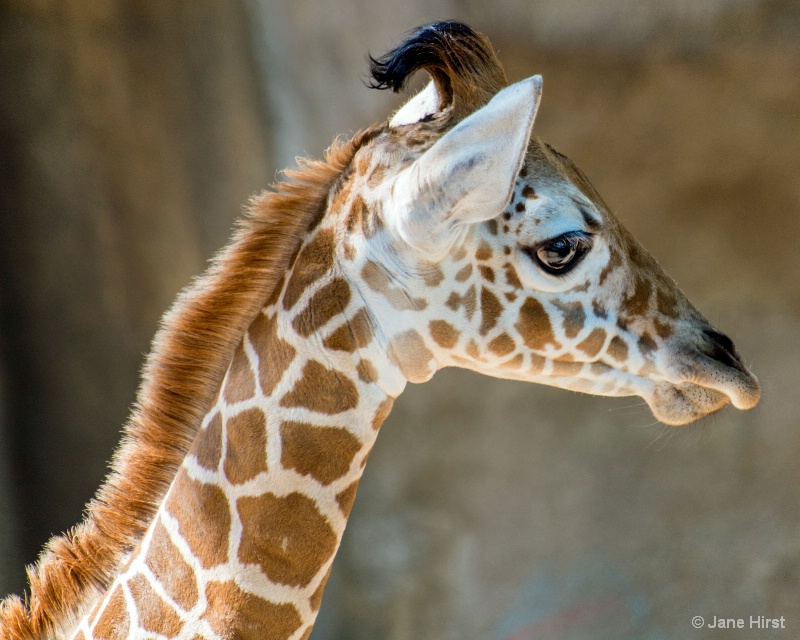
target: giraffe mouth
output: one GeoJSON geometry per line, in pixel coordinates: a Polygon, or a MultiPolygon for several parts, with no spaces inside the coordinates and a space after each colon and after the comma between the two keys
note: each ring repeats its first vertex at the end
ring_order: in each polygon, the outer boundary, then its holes
{"type": "Polygon", "coordinates": [[[737,358],[730,360],[717,359],[699,351],[694,351],[689,359],[684,355],[681,375],[674,380],[656,382],[651,393],[646,399],[655,417],[666,424],[678,426],[692,422],[718,410],[730,403],[739,410],[746,410],[754,407],[760,399],[760,387],[758,381],[737,358]]]}

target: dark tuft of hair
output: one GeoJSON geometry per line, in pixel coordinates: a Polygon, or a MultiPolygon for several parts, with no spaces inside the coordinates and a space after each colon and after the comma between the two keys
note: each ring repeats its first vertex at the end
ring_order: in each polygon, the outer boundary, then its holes
{"type": "Polygon", "coordinates": [[[476,102],[492,95],[506,84],[504,73],[487,38],[467,25],[456,21],[441,21],[419,27],[411,32],[400,44],[379,58],[369,56],[370,76],[368,86],[381,90],[390,89],[395,92],[400,91],[417,70],[424,69],[432,76],[444,107],[461,99],[465,107],[473,108],[479,93],[482,97],[476,102]]]}
{"type": "MultiPolygon", "coordinates": [[[[441,21],[419,27],[411,32],[403,42],[379,58],[369,57],[371,78],[369,87],[381,90],[390,89],[395,92],[401,91],[413,73],[420,69],[435,68],[446,68],[450,62],[448,54],[456,41],[460,48],[471,48],[480,53],[481,46],[480,36],[468,25],[455,21],[441,21]]],[[[468,64],[467,60],[456,64],[468,64]]]]}

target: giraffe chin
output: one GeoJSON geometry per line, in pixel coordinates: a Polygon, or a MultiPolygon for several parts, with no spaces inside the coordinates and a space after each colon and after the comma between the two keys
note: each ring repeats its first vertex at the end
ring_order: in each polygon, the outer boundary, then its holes
{"type": "Polygon", "coordinates": [[[654,416],[662,423],[673,426],[679,426],[691,423],[722,408],[731,402],[731,398],[721,391],[687,382],[679,385],[664,382],[656,384],[651,395],[645,398],[654,416]]]}

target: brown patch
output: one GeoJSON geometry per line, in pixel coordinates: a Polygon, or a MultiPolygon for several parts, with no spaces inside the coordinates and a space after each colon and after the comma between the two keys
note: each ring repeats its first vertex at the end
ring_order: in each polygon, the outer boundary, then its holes
{"type": "Polygon", "coordinates": [[[507,263],[504,267],[506,282],[507,280],[508,285],[515,289],[522,289],[522,284],[514,267],[511,263],[507,263]]]}
{"type": "Polygon", "coordinates": [[[335,278],[319,290],[312,296],[307,305],[293,320],[292,325],[300,336],[307,337],[315,333],[335,316],[341,314],[347,306],[351,297],[350,285],[342,278],[335,278]]]}
{"type": "Polygon", "coordinates": [[[348,487],[337,494],[336,499],[340,509],[345,517],[349,517],[355,499],[358,486],[358,481],[353,481],[348,487]]]}
{"type": "Polygon", "coordinates": [[[679,316],[678,305],[678,298],[673,293],[666,290],[664,286],[661,286],[656,289],[656,301],[658,310],[661,314],[670,318],[676,318],[679,316]]]}
{"type": "Polygon", "coordinates": [[[531,365],[529,370],[531,374],[538,374],[542,372],[547,361],[547,359],[534,353],[530,353],[531,365]]]}
{"type": "Polygon", "coordinates": [[[422,337],[416,330],[409,330],[394,337],[391,342],[391,351],[404,376],[411,382],[422,382],[427,380],[432,373],[428,363],[434,356],[426,346],[422,337]]]}
{"type": "Polygon", "coordinates": [[[369,383],[377,381],[379,377],[379,374],[375,366],[367,359],[361,359],[356,368],[359,378],[362,382],[369,383]]]}
{"type": "Polygon", "coordinates": [[[227,498],[219,487],[202,483],[190,478],[183,467],[178,473],[166,503],[167,510],[178,522],[179,532],[203,567],[207,569],[227,561],[228,537],[230,530],[230,514],[227,498]]]}
{"type": "Polygon", "coordinates": [[[658,319],[654,319],[654,325],[657,335],[663,339],[667,338],[673,334],[673,329],[671,325],[667,323],[662,322],[658,319]]]}
{"type": "Polygon", "coordinates": [[[337,547],[338,539],[325,517],[318,510],[313,500],[299,493],[291,493],[283,498],[270,493],[255,497],[242,497],[236,502],[243,528],[238,560],[245,563],[258,564],[271,581],[297,587],[305,587],[310,583],[324,563],[330,559],[337,547]]]}
{"type": "Polygon", "coordinates": [[[646,356],[657,349],[657,344],[649,334],[650,333],[644,332],[640,337],[638,341],[638,345],[641,352],[643,356],[646,356]]]}
{"type": "Polygon", "coordinates": [[[127,638],[130,625],[130,621],[124,595],[122,591],[122,587],[118,585],[110,597],[107,604],[95,626],[92,633],[94,638],[105,640],[121,640],[127,638]]]}
{"type": "Polygon", "coordinates": [[[538,198],[537,194],[536,194],[534,189],[529,185],[525,185],[521,192],[522,197],[529,199],[534,199],[538,198]]]}
{"type": "Polygon", "coordinates": [[[523,362],[524,358],[523,354],[519,354],[507,362],[502,363],[502,368],[507,369],[512,369],[516,370],[522,367],[523,362]]]}
{"type": "Polygon", "coordinates": [[[455,292],[451,293],[445,304],[454,311],[458,311],[462,306],[463,308],[468,320],[472,320],[472,318],[478,305],[478,295],[476,292],[475,285],[470,285],[466,292],[462,297],[455,292]]]}
{"type": "Polygon", "coordinates": [[[371,289],[384,296],[393,307],[399,310],[421,310],[427,308],[427,303],[424,299],[411,297],[408,293],[401,288],[393,284],[389,276],[383,268],[373,262],[367,262],[362,269],[361,273],[362,277],[371,289]]]}
{"type": "Polygon", "coordinates": [[[345,260],[351,261],[355,259],[356,255],[356,249],[349,241],[345,240],[343,243],[343,252],[345,260]]]}
{"type": "Polygon", "coordinates": [[[471,339],[468,343],[465,350],[468,356],[474,360],[485,362],[485,358],[482,357],[480,349],[476,341],[471,339]]]}
{"type": "Polygon", "coordinates": [[[620,337],[615,335],[612,338],[607,349],[606,353],[619,362],[623,362],[627,360],[628,356],[628,344],[620,337]]]}
{"type": "Polygon", "coordinates": [[[348,320],[323,341],[324,346],[329,349],[343,351],[352,353],[358,348],[363,348],[370,344],[373,337],[373,332],[371,323],[366,309],[362,307],[352,318],[348,320]]]}
{"type": "Polygon", "coordinates": [[[422,271],[425,284],[429,287],[437,287],[445,277],[441,269],[438,265],[430,263],[423,266],[422,271]]]}
{"type": "Polygon", "coordinates": [[[593,358],[597,355],[605,344],[606,336],[606,331],[601,328],[594,328],[586,338],[577,345],[577,348],[586,353],[588,357],[593,358]]]}
{"type": "Polygon", "coordinates": [[[429,324],[429,328],[431,336],[436,343],[443,348],[450,349],[456,345],[459,339],[460,333],[454,326],[447,322],[442,320],[432,320],[429,324]]]}
{"type": "Polygon", "coordinates": [[[305,290],[311,285],[330,271],[334,263],[335,240],[332,229],[323,229],[317,233],[313,240],[304,246],[296,261],[290,278],[283,295],[283,307],[287,310],[291,309],[298,301],[305,290]]]}
{"type": "Polygon", "coordinates": [[[503,251],[505,255],[510,255],[511,251],[511,248],[507,245],[506,244],[503,248],[503,251]]]}
{"type": "Polygon", "coordinates": [[[300,638],[299,640],[309,640],[310,637],[313,630],[313,625],[309,626],[300,638]]]}
{"type": "Polygon", "coordinates": [[[356,169],[359,176],[365,176],[369,168],[370,164],[370,156],[362,152],[356,155],[356,169]]]}
{"type": "Polygon", "coordinates": [[[207,469],[216,470],[220,461],[222,450],[222,420],[220,412],[216,411],[213,417],[210,421],[205,429],[199,433],[192,448],[192,452],[200,465],[207,469]]]}
{"type": "Polygon", "coordinates": [[[524,212],[526,208],[524,203],[522,202],[518,202],[515,207],[516,211],[521,213],[524,212]]]}
{"type": "Polygon", "coordinates": [[[593,314],[597,317],[601,319],[607,319],[607,312],[603,304],[594,299],[593,298],[592,305],[593,314]]]}
{"type": "Polygon", "coordinates": [[[372,420],[372,428],[377,431],[383,423],[388,417],[391,411],[393,405],[394,399],[390,397],[387,397],[380,403],[372,420]]]}
{"type": "Polygon", "coordinates": [[[280,279],[275,288],[272,292],[267,300],[262,306],[263,310],[277,304],[280,301],[285,283],[285,274],[280,279]]]}
{"type": "Polygon", "coordinates": [[[574,377],[583,369],[583,363],[577,362],[553,361],[553,365],[551,375],[555,377],[574,377]]]}
{"type": "Polygon", "coordinates": [[[503,307],[498,298],[492,292],[485,288],[481,288],[481,324],[479,329],[480,335],[485,335],[496,325],[499,318],[503,311],[503,307]]]}
{"type": "Polygon", "coordinates": [[[598,282],[601,287],[613,270],[622,265],[622,260],[620,254],[614,246],[609,246],[609,260],[605,267],[601,270],[598,282]]]}
{"type": "Polygon", "coordinates": [[[318,426],[305,423],[288,421],[281,423],[280,429],[282,446],[281,463],[285,469],[294,469],[302,475],[309,475],[324,485],[328,485],[348,472],[355,456],[362,447],[361,442],[352,434],[344,428],[318,426]]]}
{"type": "Polygon", "coordinates": [[[222,637],[229,637],[244,640],[286,640],[302,626],[302,620],[296,608],[290,604],[276,604],[244,591],[232,581],[223,582],[215,581],[207,584],[205,591],[208,605],[201,618],[208,622],[214,632],[222,637]]]}
{"type": "Polygon", "coordinates": [[[637,275],[635,282],[633,293],[623,299],[621,306],[628,316],[643,316],[649,307],[649,302],[652,292],[652,284],[646,276],[637,275]]]}
{"type": "MultiPolygon", "coordinates": [[[[309,604],[313,611],[318,611],[321,604],[323,593],[331,572],[331,566],[328,570],[315,591],[309,599],[309,604]]],[[[309,628],[305,637],[310,634],[312,628],[309,628]]]]}
{"type": "Polygon", "coordinates": [[[332,192],[333,196],[331,200],[330,209],[330,213],[333,215],[337,215],[343,212],[345,206],[351,195],[353,185],[352,180],[347,179],[348,176],[342,175],[340,179],[340,183],[336,186],[332,192]]]}
{"type": "Polygon", "coordinates": [[[471,263],[468,263],[458,271],[455,277],[456,281],[460,282],[464,282],[469,278],[472,273],[473,267],[471,263]]]}
{"type": "Polygon", "coordinates": [[[356,195],[351,206],[351,208],[345,220],[345,225],[348,232],[352,234],[360,229],[365,238],[371,238],[381,229],[382,225],[380,217],[375,212],[370,210],[365,201],[361,195],[356,195]]]}
{"type": "Polygon", "coordinates": [[[462,261],[467,255],[467,251],[465,247],[462,246],[457,248],[453,254],[452,258],[454,262],[462,261]]]}
{"type": "Polygon", "coordinates": [[[384,180],[386,172],[386,168],[382,165],[378,164],[375,168],[371,173],[367,181],[367,185],[371,188],[375,188],[384,180]]]}
{"type": "Polygon", "coordinates": [[[279,337],[277,332],[278,328],[277,314],[267,318],[264,314],[259,314],[249,328],[248,334],[252,344],[259,357],[259,377],[262,390],[265,395],[270,395],[295,357],[296,351],[290,344],[279,337]]]}
{"type": "Polygon", "coordinates": [[[518,320],[515,326],[521,335],[527,347],[533,350],[543,350],[547,344],[553,344],[556,348],[560,346],[554,336],[549,318],[541,303],[533,297],[527,297],[520,310],[518,320]]]}
{"type": "Polygon", "coordinates": [[[225,401],[229,404],[249,399],[255,394],[255,381],[251,365],[244,349],[243,343],[240,343],[235,352],[230,368],[224,392],[225,401]]]}
{"type": "Polygon", "coordinates": [[[303,407],[310,410],[331,415],[343,412],[355,408],[358,404],[359,396],[356,386],[348,377],[341,373],[327,368],[316,360],[310,360],[305,365],[301,377],[295,384],[291,391],[281,398],[280,405],[284,407],[303,407]]]}
{"type": "Polygon", "coordinates": [[[491,267],[484,265],[480,265],[479,268],[482,278],[493,284],[495,277],[494,271],[491,267]]]}
{"type": "Polygon", "coordinates": [[[193,570],[181,555],[178,549],[171,540],[167,531],[162,522],[158,520],[155,527],[146,558],[146,564],[157,578],[169,597],[184,610],[189,610],[197,603],[199,596],[195,575],[193,570]]]}
{"type": "Polygon", "coordinates": [[[477,250],[475,256],[477,260],[482,261],[489,260],[492,256],[492,250],[489,244],[485,240],[481,240],[477,250]]]}
{"type": "Polygon", "coordinates": [[[227,452],[223,467],[227,478],[233,484],[241,484],[251,479],[260,473],[268,471],[266,450],[267,446],[267,422],[263,410],[251,408],[237,414],[227,420],[227,452]]]}
{"type": "Polygon", "coordinates": [[[517,299],[517,295],[515,293],[507,292],[503,295],[509,302],[513,302],[517,299]]]}
{"type": "Polygon", "coordinates": [[[566,337],[571,339],[576,337],[584,327],[586,316],[582,303],[580,302],[563,303],[556,300],[553,304],[560,310],[563,316],[563,326],[566,337]]]}
{"type": "Polygon", "coordinates": [[[491,235],[496,236],[498,233],[498,224],[495,219],[491,219],[486,222],[487,228],[491,235]]]}
{"type": "Polygon", "coordinates": [[[159,634],[171,638],[176,637],[180,632],[183,624],[178,614],[159,596],[145,577],[141,574],[137,574],[128,583],[137,610],[139,626],[146,631],[159,634]]]}
{"type": "Polygon", "coordinates": [[[491,341],[488,346],[489,350],[496,355],[501,357],[507,355],[515,350],[516,344],[512,338],[507,333],[502,333],[491,341]]]}

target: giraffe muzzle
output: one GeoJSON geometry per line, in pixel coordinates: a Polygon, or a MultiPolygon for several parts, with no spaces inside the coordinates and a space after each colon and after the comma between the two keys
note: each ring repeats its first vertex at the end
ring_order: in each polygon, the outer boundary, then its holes
{"type": "Polygon", "coordinates": [[[682,425],[703,417],[729,404],[740,410],[752,409],[759,401],[761,392],[758,381],[744,364],[733,343],[727,336],[711,328],[702,329],[702,338],[693,344],[678,347],[675,354],[676,374],[667,380],[656,383],[648,402],[654,414],[660,421],[673,425],[682,425]]]}

